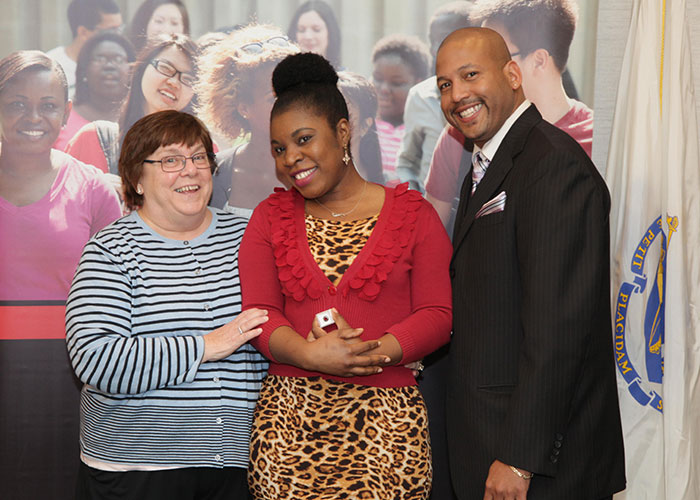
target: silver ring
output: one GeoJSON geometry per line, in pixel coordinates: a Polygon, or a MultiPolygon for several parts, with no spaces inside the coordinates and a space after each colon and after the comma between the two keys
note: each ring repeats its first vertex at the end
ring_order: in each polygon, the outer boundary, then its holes
{"type": "Polygon", "coordinates": [[[244,333],[240,326],[238,326],[238,328],[240,335],[243,335],[244,333]]]}

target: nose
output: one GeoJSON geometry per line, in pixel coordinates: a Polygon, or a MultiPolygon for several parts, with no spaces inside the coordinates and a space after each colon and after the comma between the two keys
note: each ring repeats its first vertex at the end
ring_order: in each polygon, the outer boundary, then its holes
{"type": "Polygon", "coordinates": [[[284,166],[291,168],[301,159],[301,155],[296,147],[287,147],[284,154],[283,158],[284,166]]]}
{"type": "Polygon", "coordinates": [[[196,174],[198,170],[194,163],[193,159],[191,158],[186,158],[184,167],[181,171],[181,175],[190,176],[192,176],[196,174]]]}
{"type": "Polygon", "coordinates": [[[457,82],[452,84],[450,91],[451,98],[453,102],[457,103],[470,96],[470,91],[468,86],[462,82],[457,82]]]}

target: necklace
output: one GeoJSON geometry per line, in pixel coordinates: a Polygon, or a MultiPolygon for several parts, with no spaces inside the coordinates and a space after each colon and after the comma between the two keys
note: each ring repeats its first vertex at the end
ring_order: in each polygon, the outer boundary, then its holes
{"type": "Polygon", "coordinates": [[[364,196],[368,182],[365,180],[363,187],[362,193],[360,197],[352,209],[346,212],[334,212],[323,204],[316,198],[314,200],[322,207],[330,212],[333,217],[343,217],[348,215],[355,211],[356,208],[358,207],[364,196]]]}

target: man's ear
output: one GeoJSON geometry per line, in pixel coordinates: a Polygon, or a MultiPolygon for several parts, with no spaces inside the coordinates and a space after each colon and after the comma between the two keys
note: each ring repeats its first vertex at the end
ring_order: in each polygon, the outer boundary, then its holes
{"type": "Polygon", "coordinates": [[[76,38],[78,38],[84,41],[85,41],[93,35],[94,31],[95,30],[90,30],[84,26],[79,26],[77,29],[77,33],[76,38]]]}
{"type": "Polygon", "coordinates": [[[512,60],[509,60],[506,64],[503,69],[504,74],[510,86],[514,91],[521,87],[522,83],[522,75],[519,65],[512,60]]]}
{"type": "Polygon", "coordinates": [[[532,59],[532,63],[535,70],[543,70],[548,68],[550,64],[554,64],[549,53],[546,49],[541,48],[536,50],[529,55],[532,59]]]}

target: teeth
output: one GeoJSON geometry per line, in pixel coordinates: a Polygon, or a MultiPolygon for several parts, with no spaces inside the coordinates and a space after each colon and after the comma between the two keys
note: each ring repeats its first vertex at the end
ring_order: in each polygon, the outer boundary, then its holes
{"type": "Polygon", "coordinates": [[[45,132],[41,131],[20,131],[20,133],[30,136],[35,137],[43,136],[45,132]]]}
{"type": "Polygon", "coordinates": [[[199,186],[193,185],[195,186],[186,186],[179,188],[178,187],[175,191],[179,193],[189,192],[196,191],[199,189],[199,186]]]}
{"type": "Polygon", "coordinates": [[[295,175],[295,179],[299,180],[303,179],[307,177],[316,170],[315,166],[314,168],[307,170],[301,172],[295,175]]]}
{"type": "Polygon", "coordinates": [[[463,118],[467,118],[472,116],[478,112],[481,108],[483,104],[480,103],[465,110],[459,113],[459,116],[463,118]]]}
{"type": "Polygon", "coordinates": [[[160,93],[165,96],[173,100],[176,100],[176,96],[172,93],[168,91],[164,90],[160,90],[160,93]]]}

